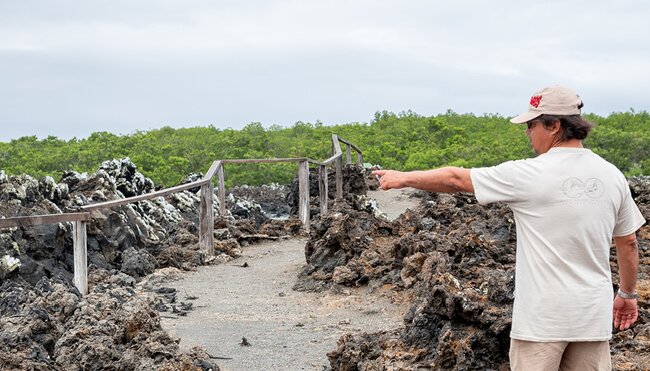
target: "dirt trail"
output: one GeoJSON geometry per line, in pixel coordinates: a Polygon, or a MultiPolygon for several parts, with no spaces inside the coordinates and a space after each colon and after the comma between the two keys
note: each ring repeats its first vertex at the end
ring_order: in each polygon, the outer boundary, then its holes
{"type": "Polygon", "coordinates": [[[404,189],[394,189],[386,191],[380,190],[372,191],[368,191],[367,196],[376,200],[381,210],[387,215],[388,219],[393,220],[403,213],[407,209],[413,209],[418,204],[419,199],[410,198],[414,191],[411,187],[404,189]]]}
{"type": "MultiPolygon", "coordinates": [[[[223,370],[321,370],[330,368],[326,353],[336,348],[336,341],[346,332],[372,332],[400,327],[406,306],[394,303],[391,292],[380,289],[370,293],[367,288],[345,289],[340,292],[311,293],[295,292],[292,288],[303,265],[305,238],[280,241],[272,241],[246,247],[241,257],[223,265],[202,267],[179,280],[168,284],[180,291],[178,300],[185,301],[187,296],[199,297],[193,303],[195,308],[185,317],[172,318],[168,316],[162,318],[162,326],[181,339],[181,348],[186,349],[196,345],[203,346],[211,356],[233,358],[215,361],[223,370]],[[244,337],[251,346],[241,345],[244,337]]],[[[414,207],[415,201],[407,197],[408,191],[376,191],[368,195],[378,201],[381,208],[392,220],[408,207],[414,207]]]]}

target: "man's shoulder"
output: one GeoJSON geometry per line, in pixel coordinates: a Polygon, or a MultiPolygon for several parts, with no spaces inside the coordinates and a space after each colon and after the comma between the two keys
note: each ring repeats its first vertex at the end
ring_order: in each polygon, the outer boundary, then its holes
{"type": "Polygon", "coordinates": [[[502,170],[500,171],[509,170],[513,170],[531,168],[537,167],[541,163],[538,157],[533,158],[509,160],[493,166],[478,168],[476,169],[495,170],[502,170]]]}
{"type": "Polygon", "coordinates": [[[597,164],[601,166],[604,170],[608,171],[613,175],[611,176],[616,176],[620,178],[625,179],[625,177],[621,170],[615,165],[604,158],[598,154],[590,151],[590,155],[597,164]]]}

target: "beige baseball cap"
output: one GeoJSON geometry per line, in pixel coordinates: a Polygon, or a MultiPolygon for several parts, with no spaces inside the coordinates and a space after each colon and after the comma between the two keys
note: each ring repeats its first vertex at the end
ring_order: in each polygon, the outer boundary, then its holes
{"type": "Polygon", "coordinates": [[[560,115],[581,115],[582,100],[576,92],[563,86],[555,85],[556,86],[547,87],[535,92],[530,99],[528,111],[513,118],[510,121],[518,124],[527,122],[543,114],[560,115]]]}

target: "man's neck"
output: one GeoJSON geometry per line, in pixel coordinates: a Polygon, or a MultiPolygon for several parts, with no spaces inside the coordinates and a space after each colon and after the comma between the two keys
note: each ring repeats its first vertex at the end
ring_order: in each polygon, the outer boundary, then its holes
{"type": "Polygon", "coordinates": [[[571,148],[583,148],[582,141],[578,139],[571,139],[569,140],[564,141],[556,143],[555,143],[550,147],[552,148],[556,147],[571,148]]]}

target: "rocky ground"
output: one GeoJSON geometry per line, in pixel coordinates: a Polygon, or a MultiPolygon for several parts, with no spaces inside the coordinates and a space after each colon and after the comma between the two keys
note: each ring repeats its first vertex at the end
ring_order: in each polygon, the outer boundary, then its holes
{"type": "MultiPolygon", "coordinates": [[[[190,302],[176,302],[176,294],[144,283],[158,269],[191,270],[200,265],[226,262],[241,254],[241,250],[252,241],[299,233],[299,222],[285,214],[281,222],[270,218],[275,210],[265,210],[238,188],[228,193],[229,216],[215,219],[215,256],[208,256],[199,248],[197,227],[199,199],[195,189],[152,200],[94,212],[88,231],[89,294],[83,297],[71,283],[73,268],[71,224],[65,223],[6,229],[0,232],[0,369],[54,370],[113,369],[137,370],[166,369],[170,370],[219,369],[202,349],[180,351],[177,340],[161,329],[159,312],[179,315],[192,308],[190,302]]],[[[58,182],[49,177],[38,180],[28,176],[7,176],[0,171],[0,217],[47,214],[76,211],[79,206],[148,193],[156,188],[152,181],[144,177],[128,159],[106,161],[93,175],[64,172],[58,182]]],[[[273,186],[261,188],[260,194],[274,194],[281,200],[287,196],[288,187],[273,186]]],[[[188,177],[187,182],[200,177],[200,173],[188,177]]],[[[219,206],[215,200],[213,211],[217,212],[219,206]]]]}
{"type": "MultiPolygon", "coordinates": [[[[71,283],[73,265],[70,223],[0,230],[0,369],[52,370],[119,369],[218,370],[217,361],[201,348],[181,350],[179,340],[162,329],[159,316],[180,316],[192,309],[195,298],[179,296],[175,290],[161,286],[155,277],[165,270],[179,272],[207,264],[230,263],[251,243],[300,233],[299,222],[285,213],[295,204],[295,182],[291,187],[270,186],[259,191],[266,197],[257,203],[253,194],[257,192],[246,187],[230,190],[227,199],[229,216],[215,219],[215,256],[207,256],[198,246],[198,190],[186,191],[163,198],[95,212],[88,229],[89,294],[82,298],[71,283]]],[[[382,217],[374,202],[363,195],[375,180],[365,178],[360,169],[348,166],[344,200],[333,200],[335,186],[330,182],[329,213],[319,216],[317,184],[311,176],[312,231],[305,246],[305,262],[294,288],[297,292],[352,289],[391,290],[410,303],[402,326],[380,332],[345,334],[327,356],[333,370],[506,369],[514,274],[514,223],[510,211],[502,205],[479,206],[469,194],[446,195],[420,194],[420,206],[394,220],[382,217]]],[[[157,188],[127,159],[107,161],[92,175],[65,172],[58,182],[51,178],[35,179],[28,176],[7,176],[0,171],[0,217],[77,211],[78,206],[146,193],[157,188]]],[[[641,259],[638,289],[640,296],[640,320],[629,330],[616,332],[612,342],[615,369],[645,369],[650,362],[647,349],[650,344],[650,252],[650,228],[646,224],[639,233],[641,259]]],[[[650,177],[630,179],[631,190],[646,219],[650,219],[650,177]]],[[[615,270],[615,252],[612,248],[612,266],[615,270]]]]}

